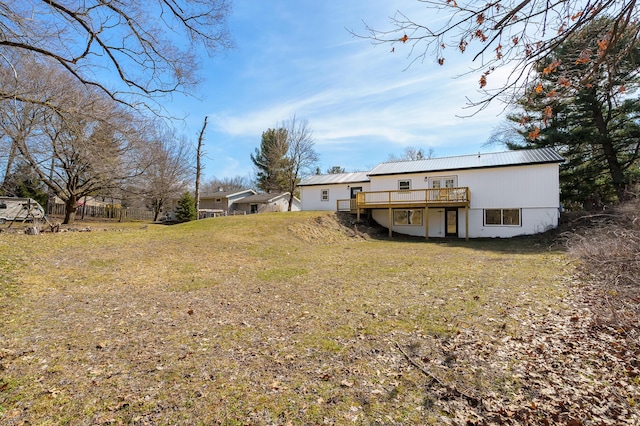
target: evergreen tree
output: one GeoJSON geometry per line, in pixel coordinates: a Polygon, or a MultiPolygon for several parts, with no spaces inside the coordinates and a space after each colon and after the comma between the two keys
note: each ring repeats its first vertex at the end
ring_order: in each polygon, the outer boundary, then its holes
{"type": "MultiPolygon", "coordinates": [[[[332,166],[331,168],[327,169],[327,174],[341,174],[346,172],[344,168],[339,166],[332,166]]],[[[316,173],[319,174],[321,173],[316,173]]]]}
{"type": "Polygon", "coordinates": [[[627,185],[637,177],[640,160],[640,100],[633,96],[639,82],[637,65],[640,58],[640,49],[624,50],[617,52],[615,66],[603,61],[597,72],[584,79],[584,66],[597,58],[597,50],[603,48],[602,43],[612,23],[607,19],[594,21],[579,34],[566,41],[541,63],[536,65],[541,82],[530,88],[521,101],[522,114],[509,115],[509,119],[520,124],[519,132],[523,139],[506,141],[506,145],[512,149],[550,147],[555,149],[568,160],[561,167],[561,185],[563,201],[575,202],[587,207],[624,199],[627,185]]]}
{"type": "Polygon", "coordinates": [[[197,213],[195,205],[195,200],[190,192],[185,192],[178,202],[178,205],[176,209],[176,221],[181,222],[186,222],[194,220],[197,218],[197,213]]]}
{"type": "Polygon", "coordinates": [[[286,184],[284,172],[287,168],[288,164],[287,154],[289,146],[287,139],[287,131],[282,127],[277,129],[269,129],[263,133],[260,148],[255,148],[255,154],[251,154],[251,159],[255,166],[257,171],[257,183],[258,189],[267,193],[280,192],[286,189],[286,184]]]}
{"type": "Polygon", "coordinates": [[[46,207],[48,196],[44,186],[36,173],[25,162],[21,162],[16,165],[12,174],[8,176],[1,188],[0,193],[7,196],[26,198],[31,198],[38,202],[41,206],[46,207]]]}

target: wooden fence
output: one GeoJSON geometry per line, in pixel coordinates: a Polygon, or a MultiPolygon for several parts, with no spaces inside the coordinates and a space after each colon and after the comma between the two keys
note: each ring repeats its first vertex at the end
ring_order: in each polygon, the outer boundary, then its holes
{"type": "MultiPolygon", "coordinates": [[[[122,221],[147,220],[150,221],[154,219],[154,211],[143,209],[115,207],[106,205],[108,206],[79,206],[75,216],[76,221],[86,218],[102,219],[122,221]]],[[[49,214],[55,216],[64,216],[65,212],[65,204],[53,204],[51,211],[49,214]]]]}

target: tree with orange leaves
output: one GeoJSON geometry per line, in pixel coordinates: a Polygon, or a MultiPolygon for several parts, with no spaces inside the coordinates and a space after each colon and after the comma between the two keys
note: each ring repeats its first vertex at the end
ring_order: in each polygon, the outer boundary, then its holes
{"type": "MultiPolygon", "coordinates": [[[[603,202],[613,202],[624,199],[628,195],[625,191],[630,182],[638,180],[640,160],[640,101],[636,93],[640,81],[640,46],[630,50],[622,49],[620,44],[612,53],[616,60],[603,60],[597,69],[593,69],[591,63],[598,60],[599,52],[614,22],[607,19],[599,19],[592,22],[581,31],[575,34],[537,64],[535,77],[520,102],[521,112],[509,116],[521,137],[504,141],[511,149],[551,147],[560,152],[567,160],[561,167],[561,183],[564,199],[588,205],[591,197],[596,191],[603,202]]],[[[639,27],[630,27],[628,32],[621,35],[622,39],[636,37],[639,27]]]]}
{"type": "Polygon", "coordinates": [[[536,66],[570,38],[584,30],[591,22],[605,17],[610,20],[609,30],[598,40],[598,44],[592,52],[585,52],[577,58],[585,67],[581,68],[580,83],[585,84],[593,74],[597,74],[603,63],[609,63],[615,67],[621,52],[633,50],[638,42],[637,37],[625,37],[631,27],[640,21],[640,7],[635,0],[560,0],[552,2],[544,0],[491,0],[484,2],[469,0],[418,0],[424,7],[424,16],[409,16],[398,10],[391,20],[391,29],[381,30],[365,25],[365,35],[354,34],[372,40],[374,44],[389,43],[400,51],[405,48],[411,59],[411,64],[432,56],[438,64],[444,65],[446,56],[456,53],[469,55],[475,65],[470,72],[477,72],[481,98],[470,105],[481,109],[497,98],[513,103],[518,99],[523,88],[528,86],[536,76],[536,66]],[[508,77],[497,89],[489,89],[487,85],[495,71],[503,67],[510,70],[508,77]],[[439,19],[430,21],[436,15],[439,19]]]}

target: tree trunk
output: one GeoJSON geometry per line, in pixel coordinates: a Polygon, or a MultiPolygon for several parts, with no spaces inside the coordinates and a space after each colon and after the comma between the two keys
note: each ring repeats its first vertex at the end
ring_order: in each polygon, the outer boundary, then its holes
{"type": "MultiPolygon", "coordinates": [[[[591,102],[594,122],[598,130],[600,137],[599,143],[602,148],[604,156],[607,162],[609,174],[610,176],[619,201],[623,201],[625,196],[625,181],[624,172],[618,160],[617,153],[609,134],[608,129],[608,118],[604,117],[602,110],[597,102],[591,102]]],[[[596,99],[594,88],[593,99],[596,99]]],[[[610,104],[609,111],[612,107],[610,104]]]]}
{"type": "Polygon", "coordinates": [[[606,138],[602,144],[603,152],[606,158],[613,185],[619,201],[624,201],[625,197],[626,183],[624,173],[616,154],[617,154],[610,139],[606,138]]]}
{"type": "Polygon", "coordinates": [[[292,211],[292,206],[294,198],[294,195],[291,191],[289,198],[288,208],[287,211],[292,211]]]}
{"type": "Polygon", "coordinates": [[[153,221],[154,222],[156,222],[158,219],[160,212],[162,209],[163,205],[163,201],[161,199],[157,199],[153,205],[154,216],[153,221]]]}
{"type": "Polygon", "coordinates": [[[64,219],[63,224],[73,224],[75,218],[75,214],[77,210],[77,200],[75,195],[71,195],[65,202],[65,215],[64,219]]]}
{"type": "Polygon", "coordinates": [[[199,218],[200,192],[200,185],[201,173],[202,165],[201,167],[202,146],[204,139],[204,135],[207,124],[207,116],[205,116],[204,123],[199,136],[197,150],[196,180],[195,185],[195,198],[196,220],[200,219],[199,218]]]}

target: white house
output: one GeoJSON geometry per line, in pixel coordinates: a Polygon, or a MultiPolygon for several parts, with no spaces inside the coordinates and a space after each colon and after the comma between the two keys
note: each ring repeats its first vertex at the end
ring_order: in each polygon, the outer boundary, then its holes
{"type": "Polygon", "coordinates": [[[306,178],[298,185],[301,190],[301,200],[302,210],[326,210],[331,211],[344,210],[350,206],[348,200],[355,200],[356,194],[361,191],[369,191],[370,183],[368,172],[355,172],[351,173],[347,173],[320,175],[314,175],[306,178]],[[341,201],[342,206],[338,206],[337,201],[341,201]]]}
{"type": "Polygon", "coordinates": [[[370,214],[373,219],[393,232],[424,237],[456,237],[460,238],[501,237],[540,233],[557,226],[560,212],[559,165],[565,159],[551,149],[543,148],[420,160],[382,163],[367,173],[312,176],[300,183],[302,210],[327,210],[350,211],[358,215],[370,214]]]}

